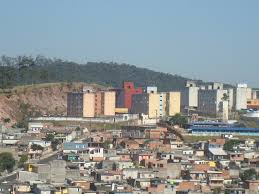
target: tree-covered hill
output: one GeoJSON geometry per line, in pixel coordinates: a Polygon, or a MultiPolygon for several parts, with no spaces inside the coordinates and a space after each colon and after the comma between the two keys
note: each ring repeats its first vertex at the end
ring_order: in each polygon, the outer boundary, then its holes
{"type": "Polygon", "coordinates": [[[94,83],[107,86],[117,87],[121,86],[122,81],[126,80],[135,82],[137,86],[156,85],[161,91],[176,90],[183,87],[188,79],[180,76],[165,73],[157,72],[144,68],[139,68],[135,66],[126,64],[109,63],[99,62],[100,63],[93,62],[89,62],[86,64],[78,64],[74,62],[59,60],[61,59],[52,59],[41,56],[34,57],[21,56],[12,58],[10,57],[2,56],[0,60],[0,88],[10,88],[14,86],[26,84],[33,84],[53,82],[81,82],[94,83]]]}

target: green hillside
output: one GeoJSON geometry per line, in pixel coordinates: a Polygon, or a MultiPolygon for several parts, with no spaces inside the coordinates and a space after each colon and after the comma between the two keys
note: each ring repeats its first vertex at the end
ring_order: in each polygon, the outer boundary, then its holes
{"type": "Polygon", "coordinates": [[[73,62],[65,61],[58,59],[51,59],[40,56],[34,58],[25,56],[12,58],[10,57],[2,56],[0,60],[0,88],[8,88],[19,85],[58,82],[81,82],[94,83],[106,86],[120,87],[123,80],[126,80],[135,82],[137,86],[141,86],[154,85],[158,87],[160,91],[176,90],[183,87],[188,79],[181,76],[158,72],[153,71],[145,68],[139,68],[135,66],[126,64],[109,63],[99,62],[100,63],[93,62],[89,62],[86,64],[78,64],[73,62]]]}

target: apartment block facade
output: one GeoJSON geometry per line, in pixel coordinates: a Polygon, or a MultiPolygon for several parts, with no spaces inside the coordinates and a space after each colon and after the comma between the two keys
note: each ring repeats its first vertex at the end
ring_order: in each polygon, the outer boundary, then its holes
{"type": "Polygon", "coordinates": [[[191,107],[193,108],[197,108],[198,106],[198,95],[199,87],[198,87],[194,84],[189,84],[187,83],[186,87],[180,90],[181,94],[181,111],[184,112],[186,111],[186,109],[191,107]]]}
{"type": "Polygon", "coordinates": [[[79,93],[72,92],[67,94],[67,116],[78,117],[83,117],[83,95],[82,91],[81,93],[79,93]]]}
{"type": "Polygon", "coordinates": [[[110,91],[115,91],[116,93],[116,108],[127,108],[129,112],[130,111],[132,107],[132,96],[136,94],[141,94],[143,93],[143,89],[141,87],[135,88],[134,83],[132,82],[123,82],[123,87],[118,89],[113,89],[110,91]]]}
{"type": "Polygon", "coordinates": [[[234,98],[235,110],[238,110],[247,109],[247,101],[249,96],[248,94],[250,90],[247,86],[247,84],[238,84],[234,91],[234,98]]]}
{"type": "Polygon", "coordinates": [[[178,113],[180,113],[181,99],[181,93],[179,92],[170,92],[166,93],[166,111],[168,116],[173,116],[178,113]]]}
{"type": "Polygon", "coordinates": [[[87,91],[83,92],[73,93],[68,93],[67,100],[67,116],[74,117],[87,117],[108,116],[114,116],[115,114],[115,92],[111,91],[87,91]]]}
{"type": "MultiPolygon", "coordinates": [[[[198,95],[198,112],[202,114],[217,115],[222,109],[223,105],[222,103],[224,94],[227,94],[227,90],[220,89],[216,89],[212,88],[213,89],[203,89],[199,90],[198,95]]],[[[224,103],[224,108],[226,104],[227,103],[224,103]]]]}
{"type": "Polygon", "coordinates": [[[172,116],[176,114],[176,113],[180,113],[180,92],[176,92],[162,93],[151,92],[151,93],[138,94],[133,96],[132,101],[132,111],[130,112],[137,114],[141,113],[146,115],[150,118],[157,118],[167,116],[172,116]]]}

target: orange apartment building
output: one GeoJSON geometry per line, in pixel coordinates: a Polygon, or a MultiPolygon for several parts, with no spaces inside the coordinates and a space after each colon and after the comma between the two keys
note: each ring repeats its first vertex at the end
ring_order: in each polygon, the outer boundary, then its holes
{"type": "Polygon", "coordinates": [[[99,91],[93,92],[95,91],[86,90],[88,91],[73,93],[68,93],[67,104],[67,116],[74,117],[89,117],[108,116],[114,116],[115,114],[115,92],[113,91],[99,91]]]}

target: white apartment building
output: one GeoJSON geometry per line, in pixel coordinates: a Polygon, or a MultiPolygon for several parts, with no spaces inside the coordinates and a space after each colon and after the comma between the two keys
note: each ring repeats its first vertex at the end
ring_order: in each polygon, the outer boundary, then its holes
{"type": "Polygon", "coordinates": [[[147,86],[146,91],[146,93],[157,93],[157,87],[155,86],[147,86]]]}
{"type": "Polygon", "coordinates": [[[191,107],[195,108],[198,107],[198,93],[199,89],[194,82],[187,82],[186,85],[186,87],[180,90],[181,94],[181,112],[183,112],[187,110],[185,109],[191,107]]]}
{"type": "Polygon", "coordinates": [[[247,84],[238,84],[234,91],[234,98],[235,110],[238,110],[247,109],[247,102],[248,98],[252,99],[252,93],[251,89],[247,87],[247,84]],[[251,91],[251,95],[250,93],[251,91]]]}
{"type": "Polygon", "coordinates": [[[229,111],[232,111],[234,107],[234,89],[233,88],[229,88],[228,90],[227,88],[228,94],[228,99],[229,97],[228,101],[229,111]]]}

